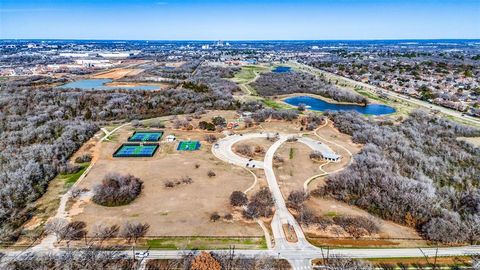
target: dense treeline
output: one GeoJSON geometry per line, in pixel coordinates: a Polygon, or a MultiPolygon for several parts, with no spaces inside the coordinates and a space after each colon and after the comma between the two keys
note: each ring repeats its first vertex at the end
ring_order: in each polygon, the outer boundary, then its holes
{"type": "MultiPolygon", "coordinates": [[[[216,91],[216,94],[221,95],[229,95],[240,90],[237,84],[227,79],[229,78],[233,78],[235,73],[239,71],[239,68],[227,67],[203,66],[199,66],[190,78],[186,82],[197,86],[195,90],[199,89],[203,91],[209,90],[216,91]]],[[[231,99],[231,96],[226,97],[231,99]]]]}
{"type": "Polygon", "coordinates": [[[358,113],[334,113],[328,114],[339,130],[352,136],[353,142],[365,144],[361,152],[355,156],[353,164],[343,171],[328,177],[325,186],[316,191],[320,194],[327,195],[358,206],[384,218],[414,227],[423,232],[427,239],[451,243],[458,242],[480,242],[480,149],[459,140],[455,137],[479,135],[479,131],[444,120],[439,117],[415,110],[406,120],[398,125],[388,121],[377,122],[363,118],[358,113]]]}
{"type": "Polygon", "coordinates": [[[76,89],[64,90],[48,88],[34,89],[16,86],[21,84],[13,82],[1,85],[0,96],[0,240],[14,240],[20,233],[18,227],[27,220],[32,210],[28,205],[40,197],[45,191],[49,181],[64,167],[69,157],[98,130],[97,122],[102,121],[132,119],[173,114],[191,113],[208,109],[235,109],[239,106],[231,97],[231,93],[222,93],[217,89],[213,88],[203,94],[187,89],[172,89],[161,91],[84,91],[76,89]]]}
{"type": "Polygon", "coordinates": [[[367,104],[368,100],[364,97],[354,92],[342,89],[330,83],[324,79],[307,73],[300,72],[276,73],[270,72],[272,73],[263,73],[252,85],[260,96],[271,96],[298,93],[306,93],[317,94],[341,102],[350,102],[362,104],[367,104]]]}

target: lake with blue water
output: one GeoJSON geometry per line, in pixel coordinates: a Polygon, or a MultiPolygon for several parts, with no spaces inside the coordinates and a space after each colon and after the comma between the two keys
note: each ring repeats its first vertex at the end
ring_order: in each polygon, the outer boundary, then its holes
{"type": "Polygon", "coordinates": [[[283,66],[279,66],[275,67],[272,71],[272,72],[277,73],[286,73],[291,71],[291,67],[283,66]]]}
{"type": "Polygon", "coordinates": [[[159,90],[161,86],[149,85],[127,86],[109,86],[105,84],[109,83],[113,81],[110,79],[88,79],[84,80],[81,80],[65,84],[66,85],[59,86],[59,88],[77,88],[85,90],[112,90],[116,89],[133,90],[159,90]]]}
{"type": "Polygon", "coordinates": [[[317,111],[328,111],[326,110],[335,111],[356,111],[363,114],[374,115],[382,115],[394,113],[395,109],[389,106],[380,104],[369,104],[365,106],[352,104],[340,104],[330,103],[320,99],[308,96],[297,96],[284,99],[283,101],[290,105],[297,106],[300,104],[305,104],[309,109],[317,111]]]}

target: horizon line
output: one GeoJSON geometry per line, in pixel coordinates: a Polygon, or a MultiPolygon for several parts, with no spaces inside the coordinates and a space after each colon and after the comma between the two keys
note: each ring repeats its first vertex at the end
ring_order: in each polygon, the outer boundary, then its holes
{"type": "Polygon", "coordinates": [[[480,37],[478,38],[382,38],[360,39],[108,39],[86,38],[0,38],[0,41],[25,40],[54,41],[186,41],[228,41],[236,42],[240,41],[244,42],[273,41],[427,41],[450,40],[473,41],[480,41],[480,37]]]}

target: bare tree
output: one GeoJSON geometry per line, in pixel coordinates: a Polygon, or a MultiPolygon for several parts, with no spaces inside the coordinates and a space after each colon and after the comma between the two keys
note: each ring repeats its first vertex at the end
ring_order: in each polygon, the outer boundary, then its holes
{"type": "Polygon", "coordinates": [[[108,239],[116,237],[118,235],[120,228],[118,225],[114,225],[108,226],[105,225],[100,223],[101,224],[96,224],[93,228],[92,233],[94,237],[99,239],[100,243],[108,239]]]}
{"type": "Polygon", "coordinates": [[[132,242],[132,245],[133,259],[135,262],[135,248],[138,240],[146,235],[150,227],[150,225],[146,223],[132,222],[126,222],[122,227],[120,232],[120,236],[121,236],[127,240],[128,242],[132,242]]]}
{"type": "Polygon", "coordinates": [[[68,220],[61,218],[54,218],[50,220],[45,224],[45,232],[49,234],[54,234],[59,242],[61,240],[66,228],[68,224],[68,220]]]}
{"type": "Polygon", "coordinates": [[[233,191],[231,195],[230,196],[230,204],[233,206],[243,206],[247,204],[248,203],[248,199],[246,195],[246,194],[241,191],[233,191]]]}

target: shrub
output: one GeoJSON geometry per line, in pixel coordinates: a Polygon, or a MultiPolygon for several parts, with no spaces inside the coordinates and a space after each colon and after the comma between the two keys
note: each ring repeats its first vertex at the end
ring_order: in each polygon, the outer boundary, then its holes
{"type": "Polygon", "coordinates": [[[241,191],[233,191],[231,195],[230,196],[230,204],[233,206],[243,206],[247,204],[248,203],[248,199],[246,195],[246,194],[241,191]]]}
{"type": "Polygon", "coordinates": [[[191,177],[187,176],[184,176],[179,179],[177,179],[167,180],[164,184],[165,187],[168,188],[172,188],[182,184],[189,184],[193,183],[193,179],[191,177]]]}
{"type": "Polygon", "coordinates": [[[92,200],[96,203],[100,205],[107,206],[119,206],[128,204],[134,200],[141,192],[143,186],[143,182],[138,178],[131,175],[121,175],[114,173],[107,175],[102,182],[102,184],[96,186],[93,191],[94,193],[92,200]]]}
{"type": "Polygon", "coordinates": [[[261,155],[265,154],[265,149],[263,147],[259,146],[255,146],[254,150],[255,154],[257,154],[261,155]]]}
{"type": "Polygon", "coordinates": [[[292,191],[289,195],[287,201],[287,206],[292,208],[297,209],[308,199],[308,195],[305,191],[301,190],[297,190],[299,191],[292,191]]]}
{"type": "Polygon", "coordinates": [[[209,170],[207,174],[209,176],[207,177],[212,177],[216,176],[215,172],[211,170],[209,170]]]}
{"type": "Polygon", "coordinates": [[[172,188],[176,186],[174,181],[168,180],[170,181],[166,181],[164,185],[165,185],[166,188],[172,188]]]}
{"type": "Polygon", "coordinates": [[[220,116],[215,116],[217,117],[212,118],[212,122],[215,126],[224,127],[225,127],[227,122],[226,123],[226,119],[220,116]]]}
{"type": "Polygon", "coordinates": [[[206,134],[208,135],[205,135],[204,139],[209,143],[215,143],[217,141],[217,137],[215,135],[211,134],[206,134]]]}
{"type": "Polygon", "coordinates": [[[215,212],[211,214],[210,217],[210,221],[214,222],[218,221],[221,217],[218,213],[219,212],[215,212]]]}
{"type": "Polygon", "coordinates": [[[59,171],[60,174],[72,174],[76,173],[80,171],[81,167],[77,165],[73,165],[69,163],[68,163],[63,166],[60,166],[59,171]]]}
{"type": "Polygon", "coordinates": [[[251,146],[247,144],[238,144],[240,145],[236,145],[235,148],[236,152],[237,152],[242,155],[250,157],[254,156],[253,155],[253,150],[251,146]]]}
{"type": "Polygon", "coordinates": [[[85,153],[81,155],[76,158],[75,161],[77,163],[83,163],[90,162],[92,159],[92,157],[90,153],[85,153]]]}

